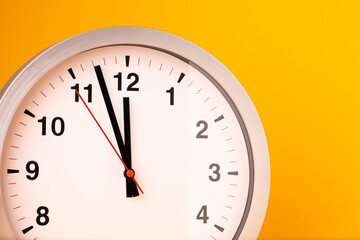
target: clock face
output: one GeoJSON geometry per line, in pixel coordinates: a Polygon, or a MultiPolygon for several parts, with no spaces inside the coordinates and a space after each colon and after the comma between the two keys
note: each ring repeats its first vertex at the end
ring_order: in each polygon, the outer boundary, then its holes
{"type": "Polygon", "coordinates": [[[5,209],[16,239],[206,239],[237,239],[246,220],[250,204],[253,181],[250,152],[248,138],[239,113],[231,99],[214,79],[193,64],[173,54],[145,46],[123,45],[96,48],[76,55],[59,64],[44,75],[29,91],[19,105],[11,121],[4,141],[1,159],[1,186],[5,209]]]}

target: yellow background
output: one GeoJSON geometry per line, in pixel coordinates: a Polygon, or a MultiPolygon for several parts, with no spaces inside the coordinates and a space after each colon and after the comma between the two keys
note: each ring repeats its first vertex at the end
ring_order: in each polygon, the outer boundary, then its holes
{"type": "Polygon", "coordinates": [[[142,26],[170,32],[193,42],[212,54],[228,67],[240,81],[252,99],[262,120],[267,136],[271,160],[271,190],[268,211],[259,239],[360,239],[360,126],[360,75],[359,71],[360,57],[360,1],[291,1],[198,1],[194,0],[166,1],[120,0],[116,1],[96,0],[81,1],[67,0],[17,1],[2,1],[0,12],[0,88],[18,68],[34,55],[50,45],[77,34],[94,29],[112,26],[142,26]]]}

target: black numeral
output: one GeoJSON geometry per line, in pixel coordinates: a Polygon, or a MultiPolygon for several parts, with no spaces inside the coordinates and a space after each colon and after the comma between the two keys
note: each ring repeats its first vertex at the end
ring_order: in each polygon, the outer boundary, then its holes
{"type": "MultiPolygon", "coordinates": [[[[134,80],[128,85],[127,90],[128,91],[139,91],[139,88],[135,87],[134,87],[139,81],[139,76],[135,73],[129,73],[127,77],[128,80],[134,80]]],[[[122,89],[122,83],[123,85],[122,78],[122,72],[120,72],[116,75],[113,77],[118,79],[118,90],[121,91],[122,89]]]]}
{"type": "Polygon", "coordinates": [[[207,205],[203,205],[200,210],[198,214],[197,215],[196,219],[198,220],[202,220],[205,225],[209,219],[209,217],[207,215],[207,205]]]}
{"type": "Polygon", "coordinates": [[[128,87],[127,90],[130,91],[139,91],[139,88],[134,88],[135,84],[137,84],[139,80],[139,76],[135,73],[130,73],[127,78],[130,80],[133,76],[134,80],[128,87]]]}
{"type": "Polygon", "coordinates": [[[168,93],[170,94],[170,105],[174,105],[174,87],[171,87],[170,89],[165,92],[168,93]]]}
{"type": "MultiPolygon", "coordinates": [[[[64,120],[60,117],[56,117],[52,120],[51,127],[52,133],[56,136],[60,136],[64,133],[65,129],[65,124],[64,120]],[[57,127],[58,126],[60,127],[57,127]]],[[[47,134],[46,121],[46,117],[44,116],[43,118],[38,120],[38,122],[42,124],[42,135],[46,135],[47,134]]]]}
{"type": "Polygon", "coordinates": [[[113,75],[115,76],[113,77],[118,79],[118,90],[121,91],[122,89],[122,72],[120,72],[116,75],[113,75]]]}
{"type": "Polygon", "coordinates": [[[46,117],[42,117],[44,118],[38,120],[38,122],[42,123],[42,135],[46,135],[46,117]]]}
{"type": "Polygon", "coordinates": [[[208,125],[206,121],[202,120],[198,121],[196,126],[199,127],[202,125],[203,125],[203,127],[198,133],[196,136],[196,138],[206,138],[204,139],[208,138],[208,135],[204,134],[207,129],[208,129],[208,125]]]}
{"type": "MultiPolygon", "coordinates": [[[[90,104],[92,101],[92,84],[90,84],[86,87],[83,87],[85,88],[83,89],[88,91],[88,97],[87,99],[90,104]]],[[[72,86],[71,89],[76,90],[79,92],[80,92],[79,88],[79,84],[75,84],[75,86],[72,86]]],[[[79,96],[76,92],[75,90],[75,102],[79,102],[79,96]]]]}
{"type": "Polygon", "coordinates": [[[220,166],[218,164],[214,163],[210,165],[209,168],[211,170],[213,170],[213,174],[216,176],[209,176],[209,178],[212,182],[216,182],[220,180],[221,175],[220,174],[220,166]],[[213,169],[214,167],[214,171],[213,169]]]}
{"type": "Polygon", "coordinates": [[[48,224],[50,219],[49,218],[48,213],[49,215],[49,209],[47,207],[43,206],[42,206],[37,209],[37,213],[38,215],[36,219],[37,224],[41,226],[44,226],[48,224]]]}
{"type": "Polygon", "coordinates": [[[26,165],[26,171],[30,174],[34,174],[32,175],[26,175],[27,179],[32,180],[36,180],[39,175],[39,166],[37,162],[35,161],[29,161],[26,165]]]}
{"type": "Polygon", "coordinates": [[[65,128],[65,124],[63,119],[60,117],[55,117],[52,122],[51,128],[54,135],[59,136],[61,136],[64,132],[65,128]],[[56,130],[57,121],[58,123],[59,121],[60,127],[59,131],[56,130]]]}

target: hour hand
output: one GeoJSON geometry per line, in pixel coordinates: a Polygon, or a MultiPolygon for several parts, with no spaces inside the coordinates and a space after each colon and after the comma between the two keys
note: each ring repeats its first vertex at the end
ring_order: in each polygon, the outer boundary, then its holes
{"type": "MultiPolygon", "coordinates": [[[[130,152],[130,146],[125,146],[120,130],[118,123],[112,103],[109,94],[105,81],[102,71],[100,66],[94,66],[96,74],[100,87],[104,100],[107,110],[111,123],[117,143],[125,166],[125,175],[126,181],[127,197],[134,197],[139,195],[136,184],[133,177],[135,172],[131,168],[131,156],[127,156],[130,152]]],[[[126,105],[124,101],[124,108],[127,106],[127,111],[124,109],[124,114],[127,114],[127,116],[124,115],[125,121],[125,129],[126,135],[129,135],[128,138],[125,138],[125,142],[129,143],[130,137],[130,125],[129,100],[126,105]]]]}
{"type": "Polygon", "coordinates": [[[131,175],[132,175],[136,174],[132,168],[131,146],[131,142],[130,113],[130,101],[128,97],[124,98],[123,99],[123,105],[124,127],[124,133],[125,151],[126,159],[125,161],[129,170],[128,170],[126,175],[127,181],[127,197],[135,197],[139,195],[139,193],[136,185],[134,181],[130,181],[132,180],[131,175]]]}

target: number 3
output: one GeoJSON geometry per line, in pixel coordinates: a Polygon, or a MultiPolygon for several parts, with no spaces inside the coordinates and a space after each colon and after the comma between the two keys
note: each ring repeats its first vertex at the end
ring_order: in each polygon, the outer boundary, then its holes
{"type": "Polygon", "coordinates": [[[214,163],[210,165],[209,169],[212,170],[214,167],[215,169],[214,171],[213,169],[213,174],[215,174],[215,178],[214,176],[209,176],[209,178],[212,182],[216,182],[219,181],[219,180],[221,176],[219,170],[220,172],[220,166],[218,164],[214,163]]]}

